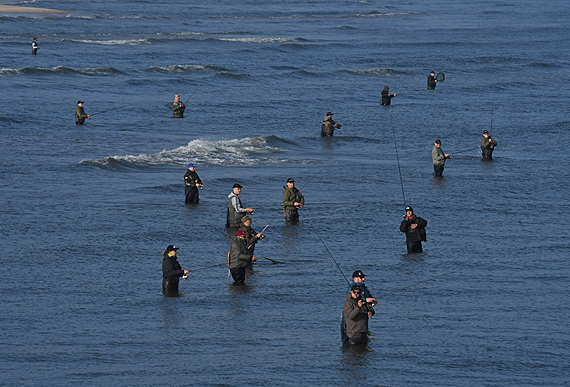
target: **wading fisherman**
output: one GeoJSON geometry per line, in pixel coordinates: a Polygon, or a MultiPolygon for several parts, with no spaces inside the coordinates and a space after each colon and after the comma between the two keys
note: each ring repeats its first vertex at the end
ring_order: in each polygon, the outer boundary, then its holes
{"type": "Polygon", "coordinates": [[[323,120],[323,123],[321,127],[321,137],[330,137],[334,135],[334,131],[335,129],[339,129],[341,128],[341,124],[337,124],[332,118],[333,113],[329,112],[327,112],[323,120]]]}
{"type": "Polygon", "coordinates": [[[384,88],[382,92],[381,93],[381,104],[382,106],[386,106],[391,105],[391,99],[397,95],[398,94],[390,94],[389,92],[389,88],[388,86],[384,86],[384,88]]]}
{"type": "Polygon", "coordinates": [[[254,212],[256,210],[252,208],[244,208],[238,195],[239,195],[243,187],[239,184],[233,184],[233,191],[228,196],[229,200],[228,205],[226,227],[239,227],[241,223],[241,219],[245,216],[254,212]]]}
{"type": "Polygon", "coordinates": [[[441,143],[440,139],[436,139],[432,151],[432,156],[434,168],[434,172],[436,177],[441,177],[444,170],[445,163],[446,159],[450,159],[452,154],[446,154],[442,151],[441,147],[441,143]]]}
{"type": "Polygon", "coordinates": [[[168,296],[174,296],[178,294],[179,277],[183,277],[186,281],[185,275],[190,272],[187,270],[183,270],[177,260],[177,253],[178,247],[171,245],[169,245],[163,253],[163,263],[162,261],[163,279],[162,286],[164,294],[168,296]]]}
{"type": "Polygon", "coordinates": [[[435,78],[435,73],[433,70],[428,77],[427,80],[427,89],[429,90],[433,90],[436,88],[436,84],[437,80],[435,78]]]}
{"type": "Polygon", "coordinates": [[[287,223],[297,223],[299,220],[299,216],[298,209],[303,208],[304,204],[304,196],[300,192],[294,185],[296,181],[292,178],[289,178],[286,183],[285,190],[283,193],[283,199],[284,213],[285,219],[287,223]]]}
{"type": "Polygon", "coordinates": [[[180,100],[180,96],[179,95],[175,95],[175,97],[174,102],[172,102],[170,107],[173,112],[173,118],[184,118],[184,114],[185,106],[180,100]]]}
{"type": "Polygon", "coordinates": [[[497,146],[497,142],[494,139],[490,137],[489,133],[486,129],[483,133],[480,145],[481,147],[482,154],[483,160],[487,161],[488,160],[492,160],[492,154],[494,150],[495,149],[493,148],[497,146]]]}
{"type": "Polygon", "coordinates": [[[90,115],[86,114],[83,108],[84,101],[79,101],[78,100],[77,105],[75,108],[75,117],[76,125],[83,125],[85,121],[86,118],[90,120],[90,115]]]}
{"type": "Polygon", "coordinates": [[[361,299],[361,291],[359,285],[353,285],[349,294],[346,295],[346,301],[343,307],[344,318],[345,316],[347,343],[350,344],[362,344],[367,342],[368,338],[368,321],[375,313],[374,309],[361,299]]]}
{"type": "Polygon", "coordinates": [[[37,52],[40,47],[39,46],[37,42],[37,38],[33,38],[33,42],[31,43],[32,47],[32,55],[37,55],[37,52]]]}
{"type": "Polygon", "coordinates": [[[425,228],[428,222],[424,219],[416,216],[413,211],[412,207],[406,206],[405,211],[404,220],[401,222],[400,231],[406,234],[406,244],[408,253],[415,253],[422,252],[422,241],[426,242],[426,233],[425,228]]]}
{"type": "Polygon", "coordinates": [[[256,242],[266,237],[261,233],[256,233],[254,229],[251,227],[252,219],[248,216],[244,216],[241,220],[241,225],[240,229],[247,234],[246,239],[245,237],[246,244],[248,248],[248,252],[253,256],[254,254],[255,246],[256,242]]]}
{"type": "Polygon", "coordinates": [[[228,263],[229,269],[235,284],[243,284],[245,279],[245,274],[246,268],[257,261],[256,257],[251,254],[248,250],[246,242],[247,233],[239,229],[236,233],[236,237],[233,241],[228,256],[228,263]]]}
{"type": "Polygon", "coordinates": [[[202,187],[203,185],[201,180],[196,172],[196,166],[192,163],[188,163],[188,171],[184,174],[185,190],[185,204],[199,204],[199,196],[198,189],[202,187]]]}
{"type": "Polygon", "coordinates": [[[377,300],[373,297],[368,289],[364,283],[365,277],[362,271],[358,270],[353,273],[352,277],[353,279],[348,286],[346,294],[350,293],[353,286],[357,286],[360,289],[361,293],[360,295],[362,300],[372,305],[372,306],[377,305],[377,300]]]}

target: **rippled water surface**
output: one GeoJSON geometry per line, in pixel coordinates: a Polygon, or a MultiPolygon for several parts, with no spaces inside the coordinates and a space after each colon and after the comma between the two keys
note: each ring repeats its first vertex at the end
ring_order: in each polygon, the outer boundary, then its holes
{"type": "Polygon", "coordinates": [[[0,141],[2,266],[4,274],[0,287],[0,386],[84,385],[315,386],[460,386],[563,386],[570,380],[568,233],[569,129],[570,78],[568,52],[570,5],[560,0],[538,5],[530,1],[419,2],[343,1],[242,1],[194,2],[73,0],[24,2],[14,5],[63,9],[67,15],[0,15],[0,141]],[[229,285],[225,261],[230,239],[224,227],[228,193],[235,182],[242,184],[243,205],[256,208],[252,226],[258,231],[271,222],[256,250],[259,261],[241,288],[229,285]],[[380,302],[370,323],[371,340],[366,348],[341,348],[339,323],[347,277],[359,268],[367,274],[366,283],[380,302]],[[168,244],[178,245],[181,265],[192,272],[181,285],[182,297],[166,299],[161,292],[161,253],[168,244]],[[409,256],[399,227],[405,200],[428,224],[423,254],[409,256]],[[293,176],[307,199],[299,225],[284,225],[281,212],[282,185],[293,176]],[[183,177],[188,162],[194,162],[205,185],[199,206],[184,206],[183,177]],[[447,162],[443,180],[432,178],[431,149],[436,138],[441,138],[443,151],[456,154],[447,162]],[[477,145],[485,128],[498,140],[493,162],[481,163],[477,145]],[[330,110],[342,127],[334,138],[318,138],[323,115],[330,110]],[[166,107],[176,93],[188,102],[184,120],[174,120],[166,107]],[[78,99],[94,117],[81,127],[74,124],[73,112],[78,99]],[[432,92],[425,90],[429,71],[445,71],[446,79],[432,92]],[[379,107],[379,93],[386,84],[396,94],[391,107],[379,107]],[[32,37],[39,37],[39,55],[30,55],[32,37]]]}

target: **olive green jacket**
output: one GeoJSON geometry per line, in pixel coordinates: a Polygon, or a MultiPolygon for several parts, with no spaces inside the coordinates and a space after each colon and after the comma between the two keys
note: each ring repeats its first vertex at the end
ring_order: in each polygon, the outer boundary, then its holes
{"type": "Polygon", "coordinates": [[[184,118],[184,114],[185,106],[182,102],[176,103],[177,102],[172,102],[171,105],[171,109],[173,112],[173,118],[184,118]]]}
{"type": "Polygon", "coordinates": [[[300,203],[304,205],[304,197],[296,187],[293,187],[293,189],[289,189],[288,187],[285,187],[285,191],[283,193],[283,205],[285,209],[290,210],[295,210],[298,208],[293,204],[296,202],[300,203]]]}

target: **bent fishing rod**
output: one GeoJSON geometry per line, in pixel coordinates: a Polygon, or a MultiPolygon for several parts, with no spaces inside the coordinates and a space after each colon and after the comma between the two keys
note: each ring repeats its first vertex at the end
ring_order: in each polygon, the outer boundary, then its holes
{"type": "Polygon", "coordinates": [[[379,297],[377,297],[377,299],[381,299],[401,291],[418,285],[424,283],[437,279],[437,278],[451,274],[457,271],[458,270],[453,270],[455,271],[448,272],[431,278],[426,280],[421,281],[394,291],[386,294],[379,297]]]}
{"type": "Polygon", "coordinates": [[[313,227],[309,224],[308,226],[309,226],[317,236],[334,262],[346,281],[349,286],[350,284],[350,283],[340,267],[332,254],[320,236],[313,227]]]}
{"type": "Polygon", "coordinates": [[[104,113],[115,110],[131,105],[129,104],[127,105],[125,105],[113,108],[99,112],[97,112],[89,115],[91,116],[91,117],[95,115],[104,113]]]}
{"type": "Polygon", "coordinates": [[[390,124],[392,131],[395,148],[395,152],[396,152],[399,175],[402,193],[403,196],[404,208],[406,207],[406,202],[402,176],[400,163],[399,160],[399,155],[397,145],[394,128],[392,121],[392,119],[390,113],[388,113],[390,124]]]}

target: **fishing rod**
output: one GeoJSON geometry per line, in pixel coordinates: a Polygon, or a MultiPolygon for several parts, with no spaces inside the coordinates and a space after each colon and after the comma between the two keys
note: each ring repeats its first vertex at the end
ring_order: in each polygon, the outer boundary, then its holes
{"type": "Polygon", "coordinates": [[[437,279],[437,278],[451,274],[457,271],[458,270],[453,270],[455,271],[448,272],[431,278],[426,280],[421,281],[405,287],[386,294],[379,297],[376,299],[380,299],[396,293],[401,291],[418,285],[424,283],[437,279]]]}
{"type": "Polygon", "coordinates": [[[455,53],[453,56],[446,65],[443,69],[442,71],[441,69],[441,73],[443,73],[443,72],[451,62],[461,50],[462,48],[460,47],[455,53]]]}
{"type": "Polygon", "coordinates": [[[217,264],[212,266],[201,268],[190,270],[187,271],[189,272],[193,272],[207,269],[216,267],[224,265],[226,265],[226,263],[220,263],[222,264],[217,264]]]}
{"type": "MultiPolygon", "coordinates": [[[[327,164],[314,175],[299,189],[299,191],[301,190],[311,181],[321,172],[331,164],[335,161],[332,162],[327,164]]],[[[269,226],[281,212],[283,210],[279,210],[276,214],[270,221],[263,229],[261,232],[262,234],[269,226]]]]}
{"type": "MultiPolygon", "coordinates": [[[[199,89],[197,88],[190,96],[183,104],[186,105],[187,103],[192,97],[196,92],[199,89]]],[[[165,107],[169,108],[171,107],[171,103],[167,103],[169,104],[165,104],[165,107]]]]}
{"type": "Polygon", "coordinates": [[[334,262],[348,284],[350,285],[350,283],[347,278],[342,271],[340,267],[330,251],[320,236],[316,231],[311,225],[308,225],[313,231],[317,236],[323,245],[334,262]]]}
{"type": "Polygon", "coordinates": [[[456,152],[455,152],[449,155],[454,155],[470,151],[476,149],[478,148],[476,148],[470,147],[470,148],[456,152]]]}
{"type": "Polygon", "coordinates": [[[396,152],[399,175],[404,204],[404,207],[406,207],[406,202],[404,189],[402,176],[400,163],[399,160],[399,155],[397,145],[394,128],[392,121],[392,119],[390,113],[388,113],[390,124],[392,131],[395,148],[395,152],[396,152]]]}
{"type": "Polygon", "coordinates": [[[99,112],[93,113],[94,114],[90,114],[90,116],[94,116],[95,115],[104,113],[115,110],[131,105],[129,104],[127,105],[125,105],[113,108],[99,112]]]}

